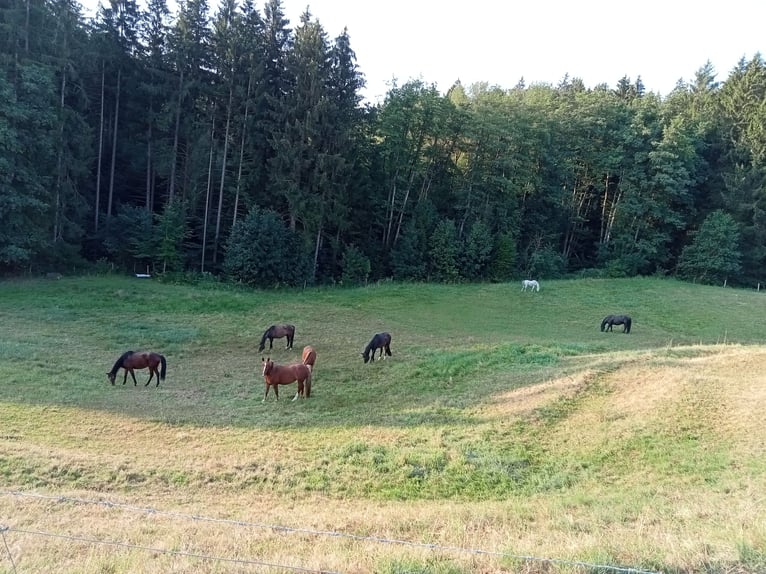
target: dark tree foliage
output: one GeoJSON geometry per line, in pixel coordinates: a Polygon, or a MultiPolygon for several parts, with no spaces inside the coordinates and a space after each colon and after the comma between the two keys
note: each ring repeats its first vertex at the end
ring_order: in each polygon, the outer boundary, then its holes
{"type": "Polygon", "coordinates": [[[305,284],[309,279],[307,258],[298,235],[286,226],[278,215],[274,211],[253,209],[244,219],[237,222],[232,229],[226,248],[224,263],[224,272],[231,280],[253,286],[269,288],[281,286],[297,286],[305,284]]]}
{"type": "Polygon", "coordinates": [[[459,258],[460,245],[457,233],[457,229],[453,220],[445,219],[438,223],[430,238],[428,266],[429,274],[432,280],[440,282],[456,282],[460,279],[459,258]]]}
{"type": "Polygon", "coordinates": [[[488,277],[491,261],[493,246],[493,239],[488,226],[481,221],[477,221],[471,227],[471,229],[465,241],[465,247],[460,258],[461,262],[461,275],[467,279],[472,280],[482,280],[488,277]]]}
{"type": "Polygon", "coordinates": [[[342,283],[345,285],[360,285],[365,284],[369,276],[371,268],[369,259],[354,246],[348,246],[344,252],[342,264],[343,269],[342,274],[342,283]]]}
{"type": "Polygon", "coordinates": [[[731,215],[719,210],[712,213],[706,218],[699,230],[692,233],[692,242],[683,249],[679,264],[679,275],[684,278],[705,283],[720,283],[739,272],[741,267],[740,263],[741,255],[739,248],[740,234],[738,226],[731,215]]]}
{"type": "Polygon", "coordinates": [[[391,266],[393,277],[400,280],[410,280],[419,281],[425,279],[426,275],[426,262],[424,241],[422,239],[413,219],[405,228],[403,233],[396,245],[392,251],[391,266]]]}
{"type": "Polygon", "coordinates": [[[227,0],[213,5],[206,0],[181,0],[173,17],[165,0],[108,0],[95,18],[86,21],[74,0],[8,0],[0,5],[0,273],[38,272],[61,266],[76,268],[99,261],[128,271],[179,272],[207,271],[257,286],[363,282],[385,278],[444,281],[555,277],[581,272],[623,276],[676,273],[692,280],[757,285],[766,264],[766,64],[760,53],[736,63],[723,82],[708,61],[665,97],[647,91],[640,76],[587,87],[581,79],[566,76],[556,84],[518,84],[511,88],[455,82],[445,94],[422,79],[392,84],[380,103],[363,102],[364,79],[353,49],[354,30],[328,30],[307,10],[294,27],[286,18],[280,1],[227,0]],[[728,247],[725,258],[712,247],[728,247]],[[736,246],[724,242],[736,232],[736,246]],[[729,229],[719,237],[710,230],[729,229]]]}

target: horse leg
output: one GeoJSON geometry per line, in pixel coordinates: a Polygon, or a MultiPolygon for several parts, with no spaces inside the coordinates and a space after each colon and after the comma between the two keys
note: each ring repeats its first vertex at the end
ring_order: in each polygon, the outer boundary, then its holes
{"type": "MultiPolygon", "coordinates": [[[[155,369],[154,369],[151,367],[149,367],[150,376],[148,380],[145,384],[144,386],[148,386],[154,376],[155,369]]],[[[159,375],[158,377],[158,383],[159,381],[159,375]]]]}
{"type": "Polygon", "coordinates": [[[126,383],[126,382],[128,371],[127,369],[124,369],[124,376],[123,385],[127,384],[126,383]]]}
{"type": "Polygon", "coordinates": [[[265,403],[269,392],[270,386],[268,383],[266,383],[265,388],[264,398],[262,400],[263,403],[265,403]]]}

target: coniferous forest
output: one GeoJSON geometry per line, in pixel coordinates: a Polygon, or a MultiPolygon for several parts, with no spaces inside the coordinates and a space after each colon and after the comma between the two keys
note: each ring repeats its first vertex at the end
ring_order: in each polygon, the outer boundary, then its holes
{"type": "Polygon", "coordinates": [[[766,88],[766,63],[759,53],[735,63],[722,82],[710,63],[702,63],[690,82],[682,81],[665,97],[645,90],[640,78],[589,87],[577,78],[564,77],[557,85],[518,85],[511,89],[457,83],[445,94],[420,80],[391,86],[382,103],[366,104],[359,93],[365,82],[346,31],[333,38],[308,9],[296,24],[287,21],[280,1],[223,0],[214,12],[205,0],[182,0],[172,16],[165,0],[149,0],[145,9],[134,0],[110,0],[94,18],[86,18],[74,0],[6,0],[0,10],[0,274],[84,271],[111,269],[179,277],[214,277],[259,286],[358,283],[385,278],[454,282],[530,277],[672,275],[693,281],[753,286],[766,280],[766,88]]]}

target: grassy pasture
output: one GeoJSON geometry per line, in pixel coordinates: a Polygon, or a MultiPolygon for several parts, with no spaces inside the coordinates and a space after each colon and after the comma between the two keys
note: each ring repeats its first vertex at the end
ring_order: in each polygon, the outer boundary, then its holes
{"type": "Polygon", "coordinates": [[[654,572],[766,572],[766,434],[762,428],[766,397],[765,294],[654,279],[543,281],[540,293],[521,292],[518,284],[440,286],[383,284],[364,288],[258,292],[215,286],[175,286],[127,277],[0,282],[0,520],[9,554],[0,543],[0,571],[34,572],[287,572],[290,567],[341,572],[579,572],[599,570],[567,563],[609,564],[654,572]],[[262,404],[261,355],[256,349],[264,330],[275,321],[296,324],[295,350],[284,350],[284,339],[275,340],[270,356],[277,362],[299,361],[302,345],[313,344],[318,354],[311,399],[293,402],[294,384],[262,404]],[[131,384],[110,386],[105,375],[120,354],[127,349],[156,349],[168,358],[168,379],[158,387],[131,384]],[[364,365],[359,354],[373,333],[391,331],[393,359],[364,365]],[[599,332],[600,320],[608,313],[628,313],[634,318],[632,334],[599,332]],[[515,560],[519,555],[560,559],[562,563],[515,560]],[[432,544],[439,548],[379,541],[372,538],[432,544]],[[79,541],[73,538],[120,542],[122,547],[79,541]],[[228,558],[209,561],[166,551],[228,558]],[[357,537],[316,535],[314,531],[340,531],[357,537]],[[114,504],[73,503],[73,498],[114,504]]]}

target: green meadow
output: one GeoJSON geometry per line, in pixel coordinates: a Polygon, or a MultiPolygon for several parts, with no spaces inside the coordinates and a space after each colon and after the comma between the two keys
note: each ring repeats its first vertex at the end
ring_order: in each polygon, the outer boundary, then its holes
{"type": "Polygon", "coordinates": [[[651,278],[542,281],[540,292],[521,292],[519,283],[454,285],[380,283],[361,288],[255,291],[220,284],[176,285],[129,277],[85,277],[56,280],[11,280],[0,283],[0,521],[6,545],[0,544],[0,572],[264,572],[313,571],[407,573],[528,572],[592,572],[619,569],[647,572],[724,574],[766,572],[766,434],[764,430],[766,293],[651,278]],[[318,350],[311,398],[291,401],[296,385],[280,387],[280,399],[263,401],[262,357],[279,363],[298,361],[304,344],[318,350]],[[148,371],[137,371],[138,384],[110,384],[105,375],[119,356],[128,349],[160,351],[168,360],[167,380],[145,387],[148,371]],[[374,332],[391,332],[393,357],[364,365],[360,354],[374,332]],[[273,350],[257,351],[262,333],[274,322],[296,325],[294,350],[277,338],[273,350]],[[614,312],[633,316],[632,333],[599,331],[601,318],[614,312]]]}

